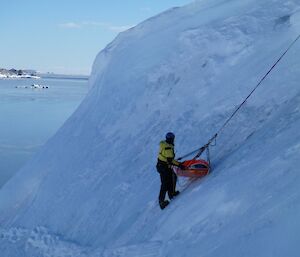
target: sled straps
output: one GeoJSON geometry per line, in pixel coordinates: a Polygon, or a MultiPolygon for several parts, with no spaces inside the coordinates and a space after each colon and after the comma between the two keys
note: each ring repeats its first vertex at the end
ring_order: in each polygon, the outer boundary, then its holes
{"type": "MultiPolygon", "coordinates": [[[[213,143],[211,142],[215,142],[218,135],[219,134],[215,134],[208,142],[208,143],[203,146],[202,147],[195,150],[177,159],[177,160],[181,160],[191,155],[196,154],[196,156],[192,159],[196,159],[200,157],[205,150],[209,148],[209,146],[213,143]]],[[[209,150],[207,150],[208,155],[209,154],[209,150]]]]}
{"type": "Polygon", "coordinates": [[[208,143],[201,147],[177,159],[179,160],[183,159],[187,157],[196,153],[197,153],[195,157],[193,158],[195,159],[201,156],[205,149],[208,149],[208,152],[207,152],[209,155],[209,146],[210,146],[212,142],[217,140],[216,139],[217,137],[220,133],[241,108],[246,102],[254,92],[262,83],[265,79],[277,65],[282,59],[286,54],[300,38],[300,33],[297,37],[289,46],[277,60],[264,76],[262,77],[258,83],[244,100],[236,109],[217,132],[208,142],[208,143]]]}

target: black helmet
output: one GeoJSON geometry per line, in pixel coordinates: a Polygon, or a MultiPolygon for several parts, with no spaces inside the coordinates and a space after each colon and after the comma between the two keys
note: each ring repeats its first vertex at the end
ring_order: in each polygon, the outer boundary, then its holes
{"type": "Polygon", "coordinates": [[[169,132],[166,134],[166,141],[172,143],[174,142],[175,135],[173,134],[175,133],[169,132]]]}

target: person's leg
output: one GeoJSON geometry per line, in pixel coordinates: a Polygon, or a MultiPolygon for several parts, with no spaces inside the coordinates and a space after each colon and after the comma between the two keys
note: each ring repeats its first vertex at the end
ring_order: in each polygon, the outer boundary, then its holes
{"type": "Polygon", "coordinates": [[[176,194],[177,191],[176,190],[177,176],[175,172],[173,172],[172,176],[173,174],[173,194],[176,195],[179,193],[176,194]]]}
{"type": "Polygon", "coordinates": [[[171,181],[170,192],[171,192],[170,194],[168,190],[168,195],[171,200],[174,196],[176,196],[181,192],[177,191],[176,191],[177,175],[172,171],[171,181]]]}
{"type": "Polygon", "coordinates": [[[173,177],[173,173],[172,169],[168,169],[167,178],[167,188],[169,199],[172,199],[173,198],[174,188],[173,177]]]}
{"type": "Polygon", "coordinates": [[[160,203],[164,201],[165,199],[166,192],[168,191],[168,179],[167,172],[166,168],[162,165],[157,165],[157,171],[159,172],[161,181],[161,184],[159,196],[159,201],[160,203]]]}
{"type": "Polygon", "coordinates": [[[165,199],[166,192],[168,191],[168,176],[166,176],[166,172],[162,172],[161,174],[160,172],[161,184],[161,185],[159,197],[159,202],[163,202],[165,199]]]}

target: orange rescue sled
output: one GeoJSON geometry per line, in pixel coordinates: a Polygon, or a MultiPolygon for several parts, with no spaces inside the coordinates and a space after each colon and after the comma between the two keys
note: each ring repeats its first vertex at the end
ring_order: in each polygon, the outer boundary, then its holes
{"type": "Polygon", "coordinates": [[[208,162],[204,160],[198,159],[200,160],[187,160],[182,163],[186,168],[187,169],[183,170],[178,167],[174,167],[174,172],[179,176],[190,177],[195,178],[199,178],[208,175],[210,171],[210,167],[208,162]]]}

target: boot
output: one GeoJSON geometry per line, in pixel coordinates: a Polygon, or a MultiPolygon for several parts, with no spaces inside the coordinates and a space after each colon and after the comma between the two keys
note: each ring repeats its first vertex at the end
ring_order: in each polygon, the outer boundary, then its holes
{"type": "Polygon", "coordinates": [[[175,191],[173,194],[173,198],[174,197],[180,194],[180,192],[179,191],[175,191]]]}
{"type": "Polygon", "coordinates": [[[161,209],[163,210],[169,203],[170,202],[166,200],[164,201],[160,201],[159,204],[161,209]]]}
{"type": "Polygon", "coordinates": [[[181,193],[178,191],[174,191],[176,192],[172,193],[171,197],[170,195],[169,198],[171,200],[175,197],[181,193]]]}

